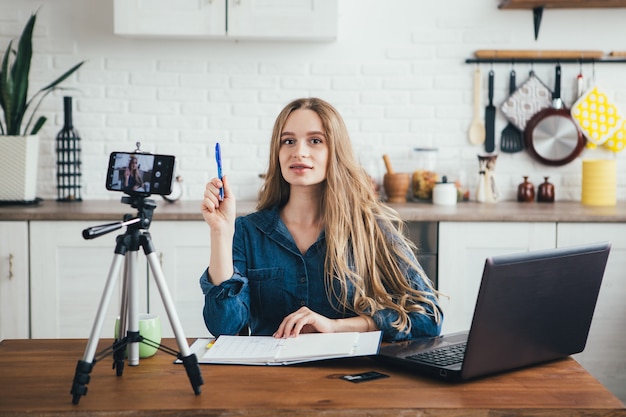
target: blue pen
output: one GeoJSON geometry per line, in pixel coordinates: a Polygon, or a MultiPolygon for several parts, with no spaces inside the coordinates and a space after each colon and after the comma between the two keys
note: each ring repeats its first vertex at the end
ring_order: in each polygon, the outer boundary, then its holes
{"type": "MultiPolygon", "coordinates": [[[[217,142],[215,148],[215,156],[217,164],[217,174],[219,179],[222,180],[223,177],[222,168],[221,150],[219,142],[217,142]]],[[[222,201],[224,197],[224,191],[223,186],[222,186],[219,191],[219,200],[222,201]]]]}

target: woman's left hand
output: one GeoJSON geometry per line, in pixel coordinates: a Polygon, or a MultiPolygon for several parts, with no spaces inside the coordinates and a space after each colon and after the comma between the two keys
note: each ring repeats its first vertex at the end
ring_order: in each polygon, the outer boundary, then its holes
{"type": "Polygon", "coordinates": [[[283,338],[294,337],[301,333],[312,333],[316,332],[321,333],[327,333],[335,331],[334,325],[335,321],[312,311],[307,307],[301,307],[300,309],[285,317],[277,330],[273,336],[277,338],[283,338]]]}

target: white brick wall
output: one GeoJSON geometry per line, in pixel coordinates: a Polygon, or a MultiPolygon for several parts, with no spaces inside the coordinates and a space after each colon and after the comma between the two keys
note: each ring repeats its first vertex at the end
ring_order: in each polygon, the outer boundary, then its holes
{"type": "MultiPolygon", "coordinates": [[[[30,13],[38,9],[31,88],[31,94],[80,60],[88,61],[65,86],[74,88],[74,123],[82,138],[84,199],[118,199],[120,195],[104,190],[107,155],[112,151],[132,151],[138,139],[146,151],[176,154],[179,174],[184,177],[185,199],[200,199],[204,183],[215,174],[213,147],[216,140],[222,141],[225,168],[240,199],[254,199],[268,155],[268,141],[274,117],[286,102],[301,96],[319,96],[333,103],[344,115],[358,153],[376,178],[383,174],[382,154],[388,152],[397,171],[416,169],[410,150],[417,146],[439,146],[439,171],[451,177],[461,176],[473,192],[477,179],[477,157],[483,149],[468,142],[467,131],[472,113],[471,98],[474,66],[463,63],[477,49],[598,49],[607,51],[623,49],[625,9],[555,10],[545,11],[538,41],[534,41],[531,11],[498,11],[496,2],[456,0],[429,2],[409,0],[340,0],[339,39],[333,43],[245,42],[194,40],[137,39],[114,36],[112,2],[99,0],[57,0],[51,3],[31,0],[0,0],[0,50],[19,34],[30,13]]],[[[499,155],[496,169],[498,187],[504,199],[514,199],[517,185],[525,174],[537,185],[548,175],[559,200],[580,200],[581,159],[562,167],[547,167],[532,161],[526,153],[499,155]]],[[[43,130],[38,195],[52,200],[56,195],[54,139],[63,122],[61,94],[48,97],[41,109],[50,119],[43,130]]],[[[595,65],[596,76],[626,113],[626,63],[595,65]]],[[[507,97],[509,65],[495,65],[496,105],[507,97]]],[[[567,105],[572,101],[578,64],[563,65],[563,94],[567,105]]],[[[626,200],[624,155],[618,154],[618,199],[626,200]]],[[[553,85],[554,69],[552,65],[535,65],[536,74],[549,85],[553,85]]],[[[525,79],[529,65],[517,64],[518,83],[525,79]]],[[[507,123],[498,112],[497,137],[507,123]]],[[[584,75],[591,77],[592,67],[583,65],[584,75]]],[[[482,65],[484,86],[489,65],[482,65]]]]}

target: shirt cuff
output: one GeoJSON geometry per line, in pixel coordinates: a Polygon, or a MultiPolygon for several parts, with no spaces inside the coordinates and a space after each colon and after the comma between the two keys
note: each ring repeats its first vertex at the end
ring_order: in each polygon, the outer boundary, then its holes
{"type": "Polygon", "coordinates": [[[247,282],[247,278],[243,277],[236,268],[232,277],[218,285],[211,284],[209,277],[207,267],[200,279],[200,284],[204,295],[207,295],[216,299],[223,299],[229,297],[236,297],[247,282]]]}

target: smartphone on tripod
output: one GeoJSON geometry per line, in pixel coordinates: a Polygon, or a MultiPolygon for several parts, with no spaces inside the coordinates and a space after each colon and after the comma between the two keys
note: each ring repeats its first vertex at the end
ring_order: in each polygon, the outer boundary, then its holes
{"type": "Polygon", "coordinates": [[[111,152],[109,159],[106,180],[106,189],[113,191],[120,191],[130,195],[144,195],[146,196],[151,194],[168,195],[172,193],[172,184],[174,177],[175,157],[171,155],[154,154],[139,152],[111,152]]]}

